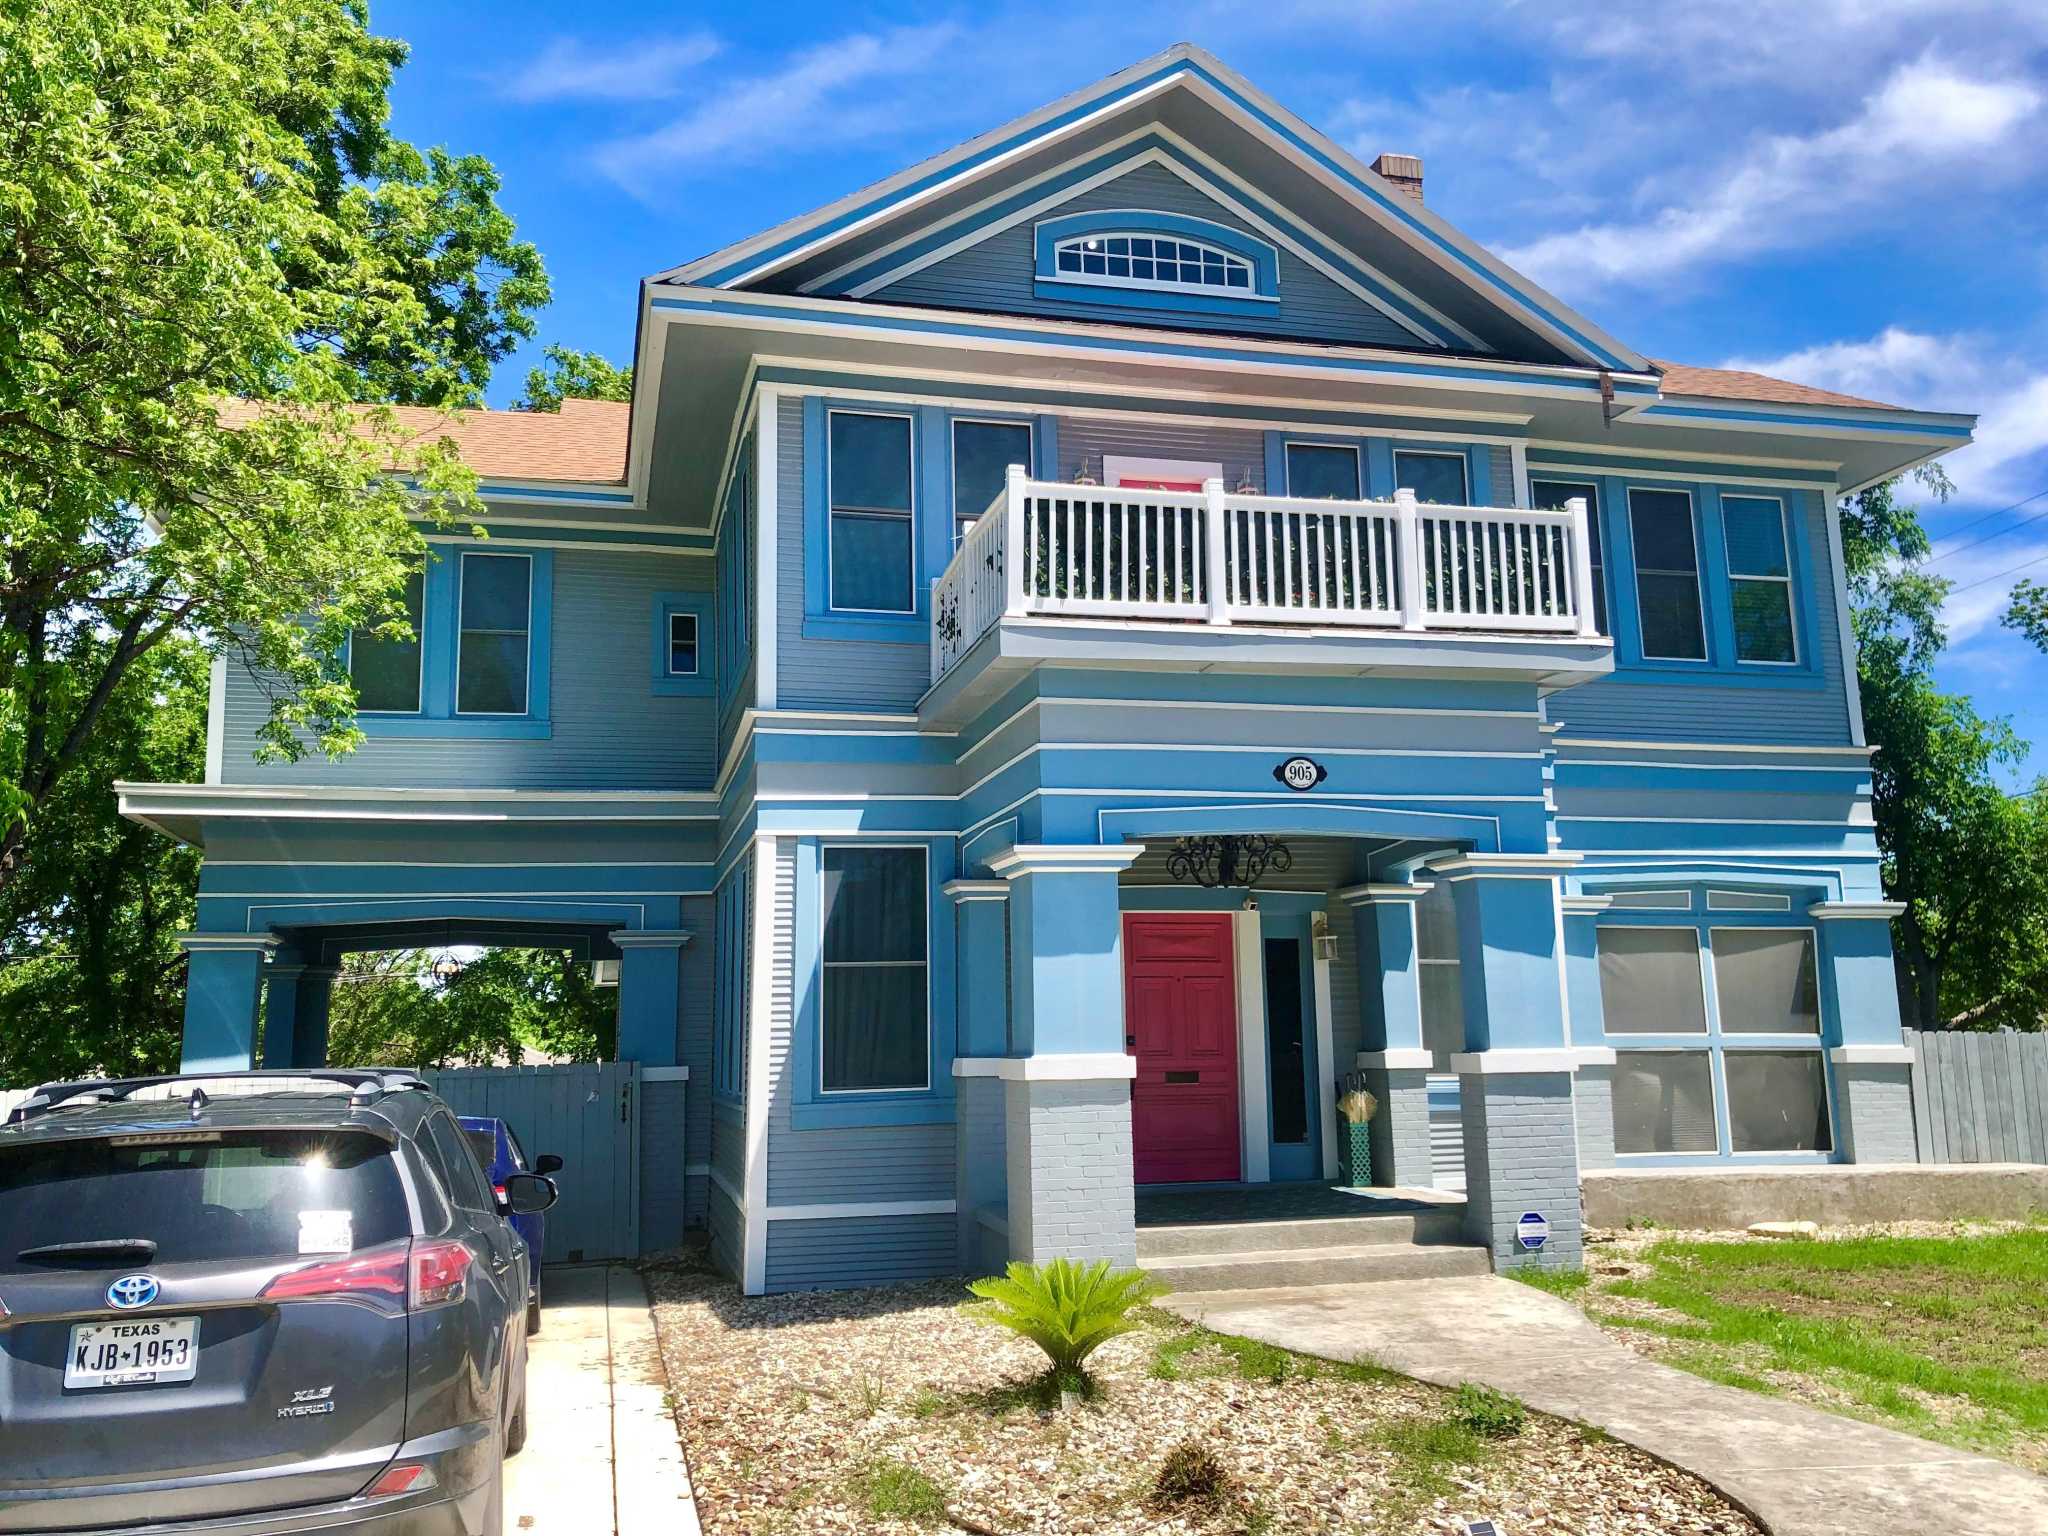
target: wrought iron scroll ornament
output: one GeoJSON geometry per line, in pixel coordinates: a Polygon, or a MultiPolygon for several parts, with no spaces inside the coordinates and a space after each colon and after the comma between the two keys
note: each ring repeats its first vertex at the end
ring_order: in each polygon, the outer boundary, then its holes
{"type": "Polygon", "coordinates": [[[1167,853],[1167,871],[1177,881],[1192,882],[1206,888],[1254,886],[1266,873],[1283,873],[1292,868],[1292,853],[1285,844],[1262,835],[1226,835],[1213,837],[1184,837],[1177,840],[1167,853]]]}

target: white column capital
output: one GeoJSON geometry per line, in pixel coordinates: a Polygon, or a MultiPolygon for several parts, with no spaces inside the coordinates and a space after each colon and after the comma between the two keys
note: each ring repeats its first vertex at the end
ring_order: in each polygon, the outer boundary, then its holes
{"type": "Polygon", "coordinates": [[[1350,906],[1387,905],[1413,905],[1434,888],[1434,882],[1424,881],[1411,884],[1389,883],[1366,883],[1338,889],[1335,893],[1337,899],[1350,906]]]}
{"type": "Polygon", "coordinates": [[[1131,866],[1145,851],[1143,844],[1126,843],[1117,845],[1070,845],[1018,844],[989,859],[989,867],[1007,881],[1024,875],[1043,873],[1117,873],[1131,866]]]}
{"type": "Polygon", "coordinates": [[[957,903],[980,901],[1002,901],[1007,899],[1009,892],[1007,880],[996,880],[953,879],[944,883],[941,888],[942,893],[957,903]]]}
{"type": "Polygon", "coordinates": [[[189,932],[176,935],[176,942],[189,953],[214,952],[269,954],[279,948],[282,941],[274,935],[244,934],[219,934],[189,932]]]}
{"type": "Polygon", "coordinates": [[[1906,909],[1906,903],[1882,900],[1860,901],[1822,901],[1807,906],[1807,914],[1817,920],[1889,920],[1902,914],[1906,909]]]}
{"type": "Polygon", "coordinates": [[[1584,856],[1574,853],[1467,853],[1429,860],[1425,866],[1432,874],[1451,881],[1478,878],[1528,878],[1549,880],[1577,867],[1584,856]]]}
{"type": "Polygon", "coordinates": [[[1596,915],[1609,909],[1614,902],[1611,894],[1565,894],[1560,898],[1562,914],[1567,917],[1596,915]]]}
{"type": "Polygon", "coordinates": [[[623,950],[635,948],[679,948],[691,941],[692,933],[682,930],[617,930],[607,935],[614,945],[623,950]]]}

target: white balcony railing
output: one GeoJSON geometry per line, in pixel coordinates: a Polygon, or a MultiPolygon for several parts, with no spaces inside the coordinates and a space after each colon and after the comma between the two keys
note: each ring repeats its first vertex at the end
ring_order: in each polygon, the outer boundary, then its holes
{"type": "Polygon", "coordinates": [[[1021,467],[1011,466],[1003,494],[971,525],[943,576],[933,585],[933,681],[1003,617],[1053,616],[1180,621],[1213,625],[1358,626],[1430,633],[1595,634],[1586,504],[1577,498],[1559,510],[1422,505],[1405,489],[1386,502],[1312,500],[1231,493],[1216,479],[1197,492],[1137,490],[1029,481],[1021,467]]]}

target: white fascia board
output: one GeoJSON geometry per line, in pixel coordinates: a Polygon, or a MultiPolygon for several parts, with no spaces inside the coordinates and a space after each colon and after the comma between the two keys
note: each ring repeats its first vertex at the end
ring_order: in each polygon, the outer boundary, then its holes
{"type": "Polygon", "coordinates": [[[995,1078],[1007,1081],[1074,1081],[1134,1079],[1136,1075],[1136,1057],[1121,1052],[1053,1053],[1019,1057],[955,1057],[952,1074],[957,1078],[995,1078]]]}

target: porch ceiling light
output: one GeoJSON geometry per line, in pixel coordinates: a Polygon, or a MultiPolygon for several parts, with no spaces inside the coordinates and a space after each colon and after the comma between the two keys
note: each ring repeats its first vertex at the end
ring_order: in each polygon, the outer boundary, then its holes
{"type": "Polygon", "coordinates": [[[451,982],[463,971],[463,964],[452,956],[444,956],[434,963],[432,970],[433,975],[444,984],[451,982]]]}
{"type": "Polygon", "coordinates": [[[1177,881],[1192,882],[1206,888],[1255,886],[1266,873],[1283,873],[1292,868],[1292,854],[1286,844],[1262,835],[1226,835],[1215,837],[1184,837],[1177,840],[1167,853],[1167,872],[1177,881]]]}

